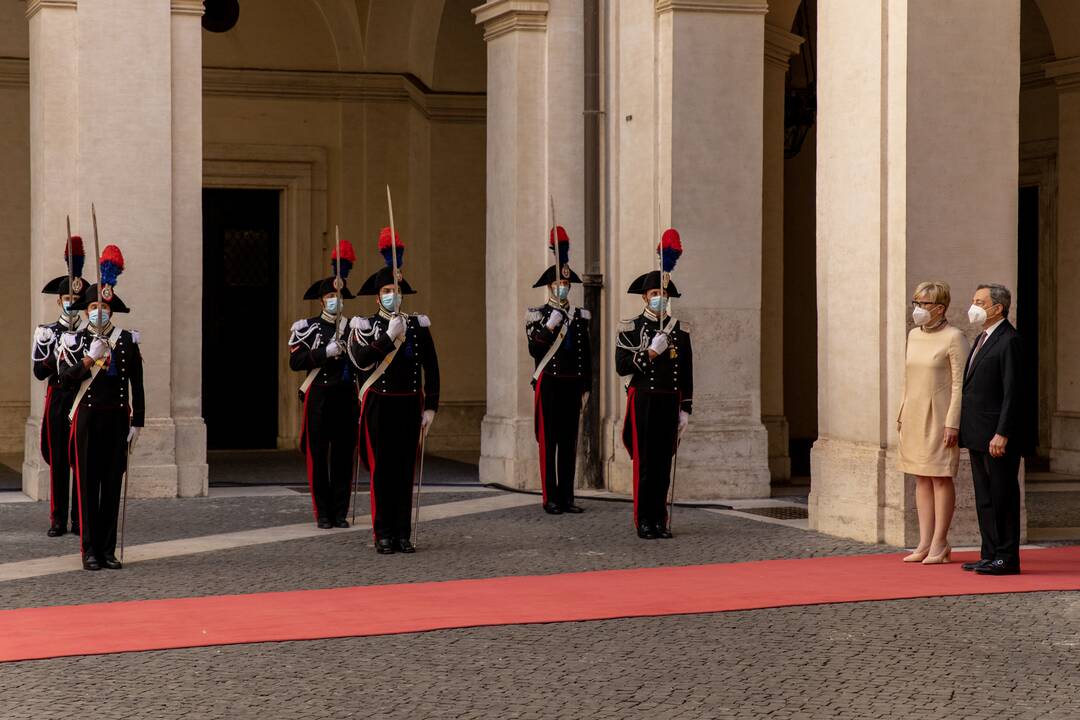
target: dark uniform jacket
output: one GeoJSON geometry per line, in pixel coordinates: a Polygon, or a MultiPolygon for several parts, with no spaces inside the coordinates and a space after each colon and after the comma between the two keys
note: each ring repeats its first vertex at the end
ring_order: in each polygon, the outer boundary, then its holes
{"type": "Polygon", "coordinates": [[[300,320],[293,324],[288,344],[290,353],[290,368],[295,371],[312,371],[318,367],[319,371],[310,388],[329,389],[345,383],[354,383],[355,377],[345,352],[348,335],[347,321],[340,319],[341,330],[338,340],[342,353],[330,359],[326,354],[326,348],[335,338],[339,331],[337,321],[331,321],[321,314],[315,317],[300,320]]]}
{"type": "MultiPolygon", "coordinates": [[[[145,419],[145,399],[143,381],[143,367],[139,344],[139,331],[121,330],[112,352],[108,365],[101,368],[80,402],[79,408],[124,409],[130,411],[132,427],[143,427],[145,419]]],[[[58,351],[61,382],[63,386],[73,391],[77,391],[83,380],[91,375],[91,369],[84,366],[82,359],[88,353],[94,336],[86,329],[64,334],[58,351]]],[[[105,337],[111,337],[114,329],[110,326],[105,337]]]]}
{"type": "MultiPolygon", "coordinates": [[[[406,330],[396,355],[369,391],[384,394],[423,394],[423,409],[437,411],[439,403],[440,381],[437,356],[430,330],[430,321],[426,315],[404,315],[406,330]]],[[[349,337],[348,354],[361,376],[362,383],[373,373],[386,356],[393,352],[395,344],[386,334],[390,319],[387,314],[381,312],[371,317],[355,317],[350,324],[351,332],[349,337]]]]}
{"type": "MultiPolygon", "coordinates": [[[[75,393],[62,386],[57,364],[57,349],[63,334],[67,332],[76,332],[78,328],[77,317],[75,325],[71,326],[60,320],[38,326],[35,332],[32,354],[33,372],[36,379],[46,382],[48,390],[48,402],[61,402],[65,414],[69,409],[75,393]]],[[[42,422],[40,438],[40,449],[45,462],[51,464],[50,444],[46,435],[48,427],[47,423],[42,422]]]]}
{"type": "MultiPolygon", "coordinates": [[[[676,321],[673,328],[669,333],[669,347],[665,352],[650,361],[648,350],[654,335],[659,331],[659,321],[650,313],[646,312],[630,320],[623,321],[619,327],[616,352],[616,371],[621,376],[629,376],[628,388],[633,388],[641,392],[676,392],[680,398],[680,409],[688,413],[692,413],[693,387],[693,360],[690,336],[682,321],[676,321]]],[[[670,319],[665,319],[666,326],[670,319]]]]}
{"type": "MultiPolygon", "coordinates": [[[[559,348],[542,371],[544,375],[566,378],[577,378],[582,380],[581,392],[587,391],[591,388],[592,368],[592,358],[589,333],[590,315],[588,311],[582,308],[576,308],[568,329],[559,348]]],[[[567,320],[565,311],[549,303],[543,306],[529,309],[526,318],[526,333],[529,351],[534,360],[534,367],[538,366],[560,334],[567,320]],[[561,312],[564,316],[563,324],[550,331],[545,324],[554,312],[561,312]]]]}

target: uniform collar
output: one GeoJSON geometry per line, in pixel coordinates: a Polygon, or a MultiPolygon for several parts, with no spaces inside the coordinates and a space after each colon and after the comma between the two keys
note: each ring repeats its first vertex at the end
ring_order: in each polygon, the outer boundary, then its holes
{"type": "Polygon", "coordinates": [[[380,307],[378,314],[377,312],[378,317],[382,318],[388,321],[394,316],[384,308],[380,307]]]}
{"type": "Polygon", "coordinates": [[[340,317],[340,314],[336,315],[331,315],[324,309],[320,314],[320,319],[332,325],[337,325],[338,317],[340,317]]]}
{"type": "Polygon", "coordinates": [[[99,337],[108,338],[112,333],[115,327],[110,320],[110,321],[104,328],[98,329],[88,322],[87,329],[92,336],[99,337]]]}
{"type": "Polygon", "coordinates": [[[568,300],[566,301],[561,301],[556,298],[550,296],[550,293],[547,304],[553,308],[565,311],[569,309],[570,304],[568,300]]]}
{"type": "Polygon", "coordinates": [[[648,307],[643,311],[642,316],[647,320],[653,322],[659,322],[659,317],[655,314],[648,307]]]}
{"type": "Polygon", "coordinates": [[[69,318],[66,314],[61,313],[58,319],[58,323],[69,331],[74,331],[78,329],[81,323],[81,318],[77,313],[69,318]]]}

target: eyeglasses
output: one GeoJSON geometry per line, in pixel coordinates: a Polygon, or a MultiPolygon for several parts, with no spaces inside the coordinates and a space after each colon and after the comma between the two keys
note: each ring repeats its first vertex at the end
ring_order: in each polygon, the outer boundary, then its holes
{"type": "Polygon", "coordinates": [[[918,307],[927,308],[931,308],[940,304],[940,303],[928,301],[916,301],[911,301],[911,305],[913,308],[918,307]]]}

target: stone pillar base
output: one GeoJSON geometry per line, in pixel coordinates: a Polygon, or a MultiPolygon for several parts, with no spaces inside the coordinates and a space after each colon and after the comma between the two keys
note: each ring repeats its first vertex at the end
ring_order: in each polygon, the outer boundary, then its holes
{"type": "Polygon", "coordinates": [[[177,478],[176,495],[180,497],[202,497],[208,495],[208,465],[206,461],[206,429],[204,421],[201,417],[190,417],[188,418],[175,418],[175,429],[177,478]]]}
{"type": "Polygon", "coordinates": [[[40,418],[30,417],[25,421],[24,461],[22,467],[22,492],[32,499],[41,501],[49,499],[50,487],[50,479],[49,466],[45,463],[40,451],[40,418]]]}
{"type": "Polygon", "coordinates": [[[762,422],[766,429],[768,437],[768,462],[770,474],[773,479],[788,480],[791,476],[791,462],[789,454],[789,424],[784,415],[764,416],[762,422]]]}
{"type": "Polygon", "coordinates": [[[520,489],[540,489],[538,450],[532,418],[516,418],[485,415],[481,425],[481,445],[482,451],[479,463],[479,477],[481,483],[497,483],[520,489]]]}
{"type": "Polygon", "coordinates": [[[1053,440],[1050,452],[1050,468],[1052,472],[1068,475],[1080,475],[1080,414],[1058,412],[1053,415],[1051,436],[1053,440]]]}
{"type": "MultiPolygon", "coordinates": [[[[915,547],[919,540],[918,516],[915,497],[917,478],[897,471],[894,455],[875,445],[834,440],[817,440],[811,452],[812,478],[809,505],[809,527],[817,531],[867,542],[881,542],[898,547],[915,547]]],[[[977,546],[981,543],[976,512],[970,461],[966,451],[961,451],[958,473],[954,480],[956,505],[948,537],[952,546],[977,546]]],[[[1026,541],[1027,531],[1024,470],[1022,465],[1019,479],[1021,495],[1021,542],[1026,541]]]]}
{"type": "MultiPolygon", "coordinates": [[[[686,500],[752,498],[769,498],[771,493],[769,469],[764,460],[767,441],[766,431],[763,426],[695,426],[693,417],[681,443],[675,477],[675,495],[677,500],[686,500]]],[[[622,423],[612,425],[611,434],[614,452],[607,469],[607,488],[615,493],[631,494],[633,485],[632,463],[622,443],[622,423]]]]}

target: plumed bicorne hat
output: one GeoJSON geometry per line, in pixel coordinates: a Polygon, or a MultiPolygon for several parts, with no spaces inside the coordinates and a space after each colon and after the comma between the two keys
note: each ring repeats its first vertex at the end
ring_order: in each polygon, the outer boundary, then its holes
{"type": "Polygon", "coordinates": [[[69,265],[71,272],[71,284],[75,286],[73,293],[69,288],[69,276],[66,274],[52,279],[42,289],[42,294],[75,295],[75,303],[82,302],[89,286],[82,277],[85,260],[85,254],[83,242],[80,236],[71,236],[70,240],[71,252],[71,258],[68,257],[68,243],[65,243],[64,252],[65,265],[69,265]]]}
{"type": "Polygon", "coordinates": [[[102,302],[107,303],[112,313],[126,313],[131,312],[114,290],[119,276],[125,270],[125,261],[119,248],[115,245],[107,245],[103,251],[99,263],[99,275],[101,288],[96,284],[90,285],[83,299],[72,306],[72,310],[86,310],[91,303],[102,302]]]}
{"type": "Polygon", "coordinates": [[[563,226],[557,226],[550,231],[549,247],[553,254],[557,254],[559,266],[551,265],[547,269],[534,284],[534,288],[546,287],[560,280],[567,280],[571,283],[582,283],[581,278],[569,267],[569,238],[563,226]]]}
{"type": "Polygon", "coordinates": [[[373,296],[378,295],[381,288],[394,283],[393,262],[393,246],[397,247],[398,286],[401,294],[406,296],[417,293],[402,276],[401,270],[404,258],[404,247],[400,234],[395,233],[392,243],[390,227],[384,227],[380,232],[378,247],[385,263],[383,267],[369,277],[358,292],[360,296],[373,296]]]}
{"type": "MultiPolygon", "coordinates": [[[[655,270],[637,277],[628,288],[627,293],[639,295],[662,287],[662,273],[668,273],[672,272],[683,251],[680,237],[676,229],[668,229],[663,234],[660,242],[657,247],[657,253],[659,257],[662,270],[655,270]]],[[[679,298],[680,294],[674,282],[669,279],[667,287],[668,296],[672,298],[679,298]]]]}
{"type": "Polygon", "coordinates": [[[304,300],[319,300],[326,295],[337,292],[335,285],[337,278],[338,266],[340,262],[340,273],[342,284],[340,291],[342,299],[351,299],[355,297],[348,289],[346,281],[356,260],[355,250],[349,240],[341,240],[340,253],[339,259],[339,250],[336,246],[331,255],[330,265],[333,275],[314,282],[305,293],[303,297],[304,300]]]}

